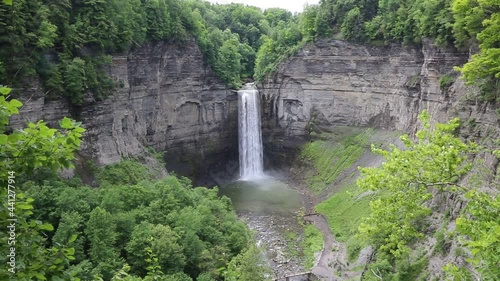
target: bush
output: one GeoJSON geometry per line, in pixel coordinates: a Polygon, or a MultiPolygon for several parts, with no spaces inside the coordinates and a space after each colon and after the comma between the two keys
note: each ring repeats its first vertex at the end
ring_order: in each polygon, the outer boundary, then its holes
{"type": "Polygon", "coordinates": [[[453,76],[449,74],[446,74],[440,77],[442,78],[439,79],[439,83],[441,90],[446,90],[453,84],[455,79],[454,76],[453,76]]]}

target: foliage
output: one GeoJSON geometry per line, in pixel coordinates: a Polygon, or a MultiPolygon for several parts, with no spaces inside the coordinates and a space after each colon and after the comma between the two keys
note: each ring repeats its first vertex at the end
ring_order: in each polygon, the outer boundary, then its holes
{"type": "Polygon", "coordinates": [[[224,275],[226,281],[254,281],[269,280],[265,276],[270,274],[270,271],[265,263],[265,261],[262,257],[262,253],[260,249],[255,246],[249,246],[247,250],[239,254],[239,255],[232,259],[228,266],[227,270],[224,275]]]}
{"type": "Polygon", "coordinates": [[[449,74],[444,74],[446,75],[441,76],[439,80],[439,84],[441,89],[444,90],[448,89],[453,83],[454,81],[455,80],[453,76],[449,74]]]}
{"type": "Polygon", "coordinates": [[[1,19],[0,26],[7,26],[0,31],[0,77],[5,84],[22,84],[25,77],[40,77],[45,91],[53,98],[67,96],[74,105],[83,104],[83,95],[88,92],[97,100],[105,98],[115,86],[105,69],[111,62],[104,56],[118,52],[125,53],[143,45],[147,41],[165,41],[182,44],[195,40],[208,63],[220,78],[230,86],[236,88],[241,85],[241,79],[252,77],[256,53],[261,44],[261,36],[270,32],[269,27],[281,22],[290,20],[291,14],[283,10],[271,9],[265,14],[258,8],[240,4],[216,5],[201,1],[159,0],[85,0],[79,1],[29,0],[19,0],[10,5],[0,4],[1,19]],[[220,33],[225,33],[224,37],[220,39],[220,33]]]}
{"type": "MultiPolygon", "coordinates": [[[[54,280],[58,278],[71,279],[70,275],[63,271],[74,257],[75,249],[67,246],[76,240],[76,236],[69,238],[66,243],[43,248],[46,241],[47,233],[53,231],[54,227],[33,217],[33,198],[28,197],[20,188],[18,179],[31,175],[36,168],[45,167],[55,170],[65,167],[70,167],[74,151],[79,148],[81,135],[85,130],[75,121],[65,118],[60,122],[61,130],[48,128],[44,122],[28,123],[26,128],[11,130],[9,124],[11,116],[17,114],[22,103],[8,96],[12,89],[0,86],[0,156],[2,160],[0,164],[1,183],[4,187],[0,193],[3,198],[14,198],[14,201],[2,201],[0,215],[3,229],[11,229],[16,235],[17,239],[12,240],[9,232],[5,231],[0,234],[2,252],[15,255],[15,260],[12,264],[9,271],[5,270],[0,271],[0,279],[9,279],[14,273],[17,280],[25,280],[53,278],[54,280]],[[7,219],[17,219],[13,222],[7,219]]],[[[3,254],[1,259],[4,265],[13,260],[9,257],[3,254]]]]}
{"type": "Polygon", "coordinates": [[[305,267],[310,269],[314,266],[315,258],[315,254],[321,251],[323,247],[323,236],[319,229],[315,225],[307,224],[304,229],[304,238],[302,244],[303,249],[306,260],[305,267]]]}
{"type": "Polygon", "coordinates": [[[470,261],[482,275],[483,280],[496,280],[500,274],[500,270],[498,266],[500,262],[500,258],[497,251],[500,247],[500,222],[498,218],[500,217],[500,196],[493,196],[473,189],[469,191],[466,195],[469,202],[466,209],[467,213],[456,219],[458,232],[463,236],[462,243],[471,250],[472,257],[470,261]]]}
{"type": "MultiPolygon", "coordinates": [[[[143,179],[138,172],[146,172],[146,168],[129,159],[100,170],[100,178],[105,184],[98,189],[82,186],[70,186],[69,182],[63,182],[59,180],[45,181],[40,184],[29,180],[23,185],[36,202],[40,202],[43,206],[34,210],[34,216],[46,218],[57,226],[55,235],[46,242],[49,247],[52,243],[66,242],[74,234],[78,234],[78,238],[69,244],[77,250],[71,271],[76,277],[87,280],[89,276],[99,276],[104,280],[152,280],[152,275],[158,276],[159,280],[189,280],[204,276],[210,276],[215,280],[221,280],[233,259],[247,251],[253,241],[244,223],[238,220],[227,198],[219,198],[216,191],[203,188],[192,188],[190,181],[184,178],[167,177],[161,180],[143,179]]],[[[261,267],[255,259],[246,258],[232,263],[242,266],[237,271],[245,276],[253,275],[262,278],[256,273],[261,267]]]]}
{"type": "Polygon", "coordinates": [[[376,246],[380,252],[386,253],[398,258],[408,251],[408,245],[424,235],[423,221],[432,212],[426,203],[431,199],[434,193],[455,193],[459,191],[457,183],[470,169],[471,165],[467,161],[467,154],[476,149],[474,144],[467,145],[452,134],[459,126],[459,119],[454,119],[447,124],[436,124],[434,130],[430,130],[429,115],[425,110],[419,117],[423,125],[423,129],[416,134],[417,139],[413,141],[407,136],[400,137],[407,149],[401,150],[392,145],[390,152],[372,147],[372,151],[381,155],[387,160],[378,168],[361,168],[363,176],[356,182],[362,190],[387,191],[387,195],[370,202],[371,214],[359,227],[360,234],[376,246]]]}
{"type": "Polygon", "coordinates": [[[363,195],[363,191],[359,189],[355,183],[351,183],[344,186],[336,193],[316,206],[316,211],[326,217],[331,230],[335,235],[336,240],[347,244],[347,248],[351,260],[356,258],[363,243],[356,236],[359,225],[362,219],[370,214],[369,202],[372,200],[373,195],[363,195]]]}
{"type": "Polygon", "coordinates": [[[339,175],[347,168],[353,165],[356,160],[360,157],[365,150],[365,146],[369,136],[374,132],[370,129],[368,129],[363,132],[357,134],[353,134],[344,139],[341,143],[335,144],[334,148],[333,146],[325,141],[319,140],[313,141],[305,145],[301,152],[301,156],[312,163],[314,170],[306,179],[308,186],[314,193],[321,193],[327,187],[336,180],[339,175]]]}
{"type": "Polygon", "coordinates": [[[127,185],[125,184],[133,185],[143,180],[150,180],[154,178],[154,176],[148,168],[136,161],[130,160],[123,160],[119,162],[114,164],[108,165],[104,167],[98,171],[96,176],[100,184],[103,185],[109,184],[116,185],[127,185]]]}
{"type": "Polygon", "coordinates": [[[80,139],[85,130],[76,122],[68,118],[64,118],[60,123],[62,130],[50,129],[43,120],[36,123],[28,123],[27,128],[10,132],[6,132],[10,116],[18,113],[22,103],[15,99],[11,99],[7,102],[8,94],[12,91],[8,88],[2,87],[0,90],[0,142],[1,146],[0,151],[0,156],[2,159],[0,166],[0,172],[5,175],[9,171],[14,171],[20,174],[28,174],[38,167],[48,167],[53,169],[57,169],[61,167],[72,167],[71,161],[73,158],[73,152],[78,149],[81,142],[80,139]]]}
{"type": "Polygon", "coordinates": [[[473,55],[470,61],[463,66],[457,68],[462,74],[467,84],[471,84],[476,83],[482,86],[481,96],[487,101],[494,101],[500,97],[498,82],[500,78],[500,50],[499,46],[500,40],[500,7],[499,3],[492,1],[462,0],[455,0],[452,7],[455,20],[453,27],[457,45],[461,46],[466,44],[468,41],[478,39],[480,52],[473,55]]]}
{"type": "Polygon", "coordinates": [[[414,256],[407,253],[391,262],[392,258],[383,253],[378,253],[374,262],[368,265],[366,273],[367,273],[363,280],[372,281],[378,280],[399,281],[420,281],[429,280],[426,269],[429,263],[429,258],[425,255],[418,253],[414,256]]]}
{"type": "Polygon", "coordinates": [[[353,41],[358,41],[363,40],[364,34],[364,24],[362,16],[359,8],[355,7],[348,12],[341,26],[341,30],[343,35],[345,39],[353,41]]]}
{"type": "Polygon", "coordinates": [[[258,50],[255,62],[254,77],[257,81],[261,81],[268,75],[277,69],[278,64],[282,62],[286,58],[291,55],[294,54],[303,41],[303,33],[301,29],[297,18],[291,18],[288,22],[280,21],[275,26],[273,31],[268,35],[262,35],[261,40],[262,44],[258,50]]]}

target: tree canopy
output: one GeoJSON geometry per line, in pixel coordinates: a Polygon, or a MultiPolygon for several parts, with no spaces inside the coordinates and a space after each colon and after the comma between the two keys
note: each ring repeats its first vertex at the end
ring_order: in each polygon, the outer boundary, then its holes
{"type": "MultiPolygon", "coordinates": [[[[378,191],[382,195],[370,203],[371,213],[359,226],[360,236],[376,247],[377,258],[370,268],[385,280],[416,280],[402,278],[409,271],[397,264],[408,259],[413,247],[419,240],[433,231],[430,227],[430,215],[437,212],[443,212],[450,217],[455,206],[456,200],[468,203],[465,211],[456,218],[457,232],[451,234],[464,246],[471,250],[470,261],[482,275],[483,280],[495,280],[500,274],[498,267],[499,232],[498,207],[499,197],[493,193],[484,191],[483,186],[475,187],[463,179],[471,171],[473,155],[481,149],[474,143],[465,143],[454,134],[461,123],[456,118],[445,124],[438,124],[432,129],[429,123],[429,114],[424,111],[420,116],[423,127],[416,135],[416,141],[405,135],[401,138],[406,148],[402,150],[392,146],[389,151],[373,147],[372,151],[383,156],[386,161],[379,167],[361,169],[362,176],[356,183],[364,190],[378,191]],[[443,201],[438,198],[452,198],[443,201]]],[[[450,264],[444,269],[457,280],[467,280],[467,272],[456,265],[450,264]]],[[[423,262],[422,258],[416,264],[423,262]]]]}

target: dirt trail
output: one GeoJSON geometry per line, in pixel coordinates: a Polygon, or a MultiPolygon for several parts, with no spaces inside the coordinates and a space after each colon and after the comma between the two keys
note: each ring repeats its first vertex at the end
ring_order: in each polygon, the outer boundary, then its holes
{"type": "Polygon", "coordinates": [[[347,254],[345,246],[343,244],[336,241],[331,231],[325,218],[319,214],[312,214],[304,217],[305,220],[314,223],[321,232],[324,240],[324,246],[319,259],[311,271],[321,280],[330,281],[338,281],[353,277],[359,274],[355,272],[349,272],[345,262],[347,259],[347,254]]]}

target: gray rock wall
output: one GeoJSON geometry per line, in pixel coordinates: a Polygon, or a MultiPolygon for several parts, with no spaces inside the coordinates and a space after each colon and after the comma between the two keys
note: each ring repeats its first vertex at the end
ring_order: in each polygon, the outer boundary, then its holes
{"type": "Polygon", "coordinates": [[[461,80],[457,80],[449,89],[442,90],[439,85],[439,79],[446,74],[458,75],[453,72],[453,66],[467,62],[468,54],[459,52],[451,48],[438,48],[429,41],[425,41],[422,48],[393,45],[380,47],[356,44],[332,40],[322,40],[304,48],[280,65],[279,70],[260,85],[263,100],[264,134],[268,147],[280,141],[284,142],[292,137],[306,137],[311,126],[321,125],[328,126],[342,125],[359,126],[374,126],[410,132],[415,130],[416,118],[423,109],[427,109],[437,121],[443,122],[457,116],[466,119],[474,118],[489,126],[498,127],[494,104],[481,104],[473,100],[467,100],[468,93],[475,90],[465,86],[461,80]]]}
{"type": "MultiPolygon", "coordinates": [[[[307,135],[312,126],[328,127],[337,125],[374,126],[411,132],[415,131],[416,117],[424,109],[429,110],[435,119],[442,122],[457,116],[481,125],[467,133],[476,137],[484,137],[492,129],[498,137],[498,118],[494,110],[499,105],[479,103],[469,97],[474,89],[465,86],[459,79],[449,89],[443,90],[438,86],[441,75],[452,73],[453,65],[460,65],[467,61],[468,55],[455,50],[436,47],[425,41],[422,48],[403,47],[398,45],[380,47],[355,44],[332,40],[324,40],[307,46],[283,63],[275,74],[259,85],[261,91],[264,144],[267,152],[266,166],[288,161],[287,156],[307,135]]],[[[231,157],[237,158],[237,94],[226,87],[203,62],[202,55],[195,43],[180,46],[164,43],[150,43],[126,56],[114,56],[109,72],[119,85],[113,95],[103,101],[95,101],[87,94],[83,107],[73,108],[65,101],[49,101],[36,81],[32,81],[20,98],[25,104],[20,115],[13,119],[13,125],[18,126],[26,120],[44,120],[53,125],[63,117],[73,115],[82,121],[86,129],[81,155],[96,159],[101,164],[115,163],[124,157],[144,156],[146,147],[152,147],[161,152],[166,152],[168,165],[176,170],[185,170],[187,175],[195,168],[208,167],[220,160],[225,161],[231,157]]]]}
{"type": "Polygon", "coordinates": [[[237,151],[237,95],[226,87],[203,62],[202,54],[194,43],[182,46],[178,46],[164,43],[146,45],[127,56],[114,56],[109,72],[118,85],[115,93],[103,101],[94,101],[90,95],[86,96],[84,105],[80,108],[71,108],[66,101],[50,101],[45,98],[37,83],[33,82],[20,98],[25,104],[20,116],[13,120],[14,126],[18,126],[26,120],[37,120],[42,119],[52,124],[71,113],[79,119],[87,129],[82,147],[82,154],[97,159],[100,164],[107,164],[119,161],[123,157],[143,156],[146,147],[152,147],[159,151],[167,153],[167,164],[182,161],[188,166],[207,165],[206,160],[224,157],[237,151]]]}

